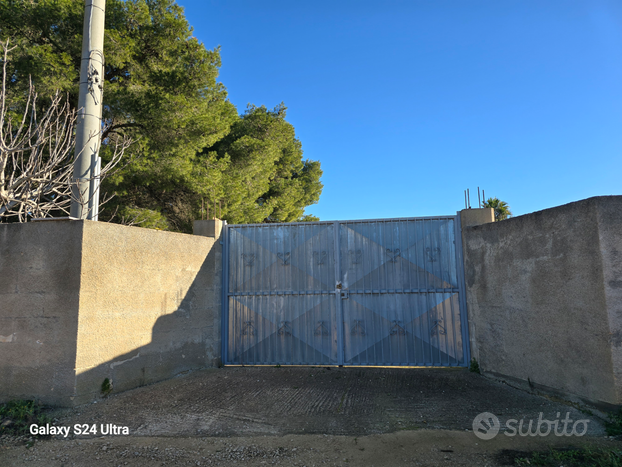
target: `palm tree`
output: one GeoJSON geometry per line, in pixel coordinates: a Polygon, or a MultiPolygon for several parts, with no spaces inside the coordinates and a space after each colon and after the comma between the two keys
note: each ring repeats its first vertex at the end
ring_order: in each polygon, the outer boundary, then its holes
{"type": "Polygon", "coordinates": [[[488,208],[494,208],[495,220],[497,221],[504,220],[512,216],[512,213],[509,206],[506,202],[502,201],[497,198],[490,198],[483,203],[483,207],[488,208]]]}

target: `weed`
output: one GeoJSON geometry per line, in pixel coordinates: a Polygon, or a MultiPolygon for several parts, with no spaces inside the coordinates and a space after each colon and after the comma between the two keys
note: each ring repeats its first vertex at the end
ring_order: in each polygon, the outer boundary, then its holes
{"type": "Polygon", "coordinates": [[[605,426],[606,432],[608,436],[617,436],[622,435],[622,408],[620,408],[618,412],[614,414],[609,414],[609,421],[605,421],[605,426]]]}
{"type": "Polygon", "coordinates": [[[275,368],[281,368],[281,365],[277,363],[274,367],[275,368]]]}
{"type": "Polygon", "coordinates": [[[584,448],[586,449],[552,449],[546,452],[533,452],[524,457],[515,457],[514,462],[516,466],[557,467],[561,465],[565,467],[618,467],[622,466],[622,451],[616,450],[584,448]]]}
{"type": "Polygon", "coordinates": [[[31,424],[44,425],[52,421],[46,414],[42,413],[43,409],[41,405],[32,400],[14,400],[0,405],[0,435],[5,434],[12,434],[19,435],[29,433],[29,427],[31,424]]]}
{"type": "Polygon", "coordinates": [[[479,365],[476,359],[474,358],[472,358],[470,363],[469,370],[471,372],[478,373],[476,374],[481,374],[479,365]]]}
{"type": "Polygon", "coordinates": [[[112,381],[108,378],[105,378],[101,386],[101,392],[104,397],[108,396],[112,391],[113,389],[112,381]]]}

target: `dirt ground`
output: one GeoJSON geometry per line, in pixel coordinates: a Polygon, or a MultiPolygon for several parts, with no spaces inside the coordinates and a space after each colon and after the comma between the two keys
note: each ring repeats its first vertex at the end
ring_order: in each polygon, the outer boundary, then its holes
{"type": "Polygon", "coordinates": [[[595,415],[492,381],[463,369],[387,369],[284,367],[228,367],[190,373],[167,381],[110,396],[93,404],[51,412],[56,427],[67,427],[69,434],[31,441],[29,437],[0,439],[0,466],[179,465],[242,465],[247,466],[282,465],[392,466],[403,465],[440,466],[491,466],[513,465],[513,451],[546,450],[549,446],[564,447],[601,446],[622,449],[621,442],[605,436],[602,420],[595,415]],[[586,420],[587,433],[583,436],[534,436],[537,420],[563,420],[567,415],[572,420],[586,420]],[[482,412],[490,412],[499,418],[502,430],[491,440],[480,439],[473,432],[473,419],[482,412]],[[524,420],[523,437],[507,428],[507,419],[524,420]],[[103,435],[109,425],[115,425],[120,433],[125,426],[129,434],[103,435]],[[93,433],[76,435],[75,425],[88,427],[93,433]],[[526,435],[529,421],[534,423],[531,436],[526,435]]]}

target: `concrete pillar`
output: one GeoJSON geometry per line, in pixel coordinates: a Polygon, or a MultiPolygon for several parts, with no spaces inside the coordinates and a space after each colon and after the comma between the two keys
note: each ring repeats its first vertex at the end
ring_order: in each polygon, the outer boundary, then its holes
{"type": "Polygon", "coordinates": [[[225,222],[221,220],[216,218],[215,219],[205,220],[195,220],[193,224],[193,234],[196,235],[216,238],[217,239],[220,237],[224,223],[225,222]]]}
{"type": "MultiPolygon", "coordinates": [[[[215,218],[208,220],[195,220],[193,223],[193,235],[209,237],[214,239],[214,245],[210,254],[207,259],[207,267],[211,272],[214,277],[223,279],[223,249],[219,242],[224,224],[223,220],[215,218]]],[[[211,348],[211,351],[214,356],[210,366],[221,368],[222,364],[222,324],[222,281],[217,281],[209,295],[209,301],[214,304],[215,309],[213,322],[214,338],[211,348]]]]}
{"type": "Polygon", "coordinates": [[[483,224],[493,222],[495,221],[493,208],[477,208],[475,209],[465,209],[460,212],[461,227],[464,228],[483,224]]]}
{"type": "MultiPolygon", "coordinates": [[[[465,274],[468,270],[467,265],[466,251],[464,249],[464,245],[466,245],[465,236],[465,228],[495,222],[494,208],[476,208],[474,209],[465,209],[460,211],[461,233],[461,238],[463,247],[463,263],[465,274]]],[[[465,280],[466,288],[467,316],[469,333],[471,357],[480,362],[478,342],[476,338],[477,334],[477,330],[471,316],[472,311],[470,307],[468,298],[470,285],[465,280]]],[[[484,279],[478,277],[477,280],[484,279]]]]}

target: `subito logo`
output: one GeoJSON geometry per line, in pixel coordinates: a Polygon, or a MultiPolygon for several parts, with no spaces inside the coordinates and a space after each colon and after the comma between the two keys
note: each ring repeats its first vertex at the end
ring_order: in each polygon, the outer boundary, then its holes
{"type": "Polygon", "coordinates": [[[492,439],[499,433],[500,427],[500,422],[497,416],[493,414],[488,412],[478,414],[473,421],[473,425],[472,425],[474,434],[479,438],[483,440],[488,440],[492,439]]]}

